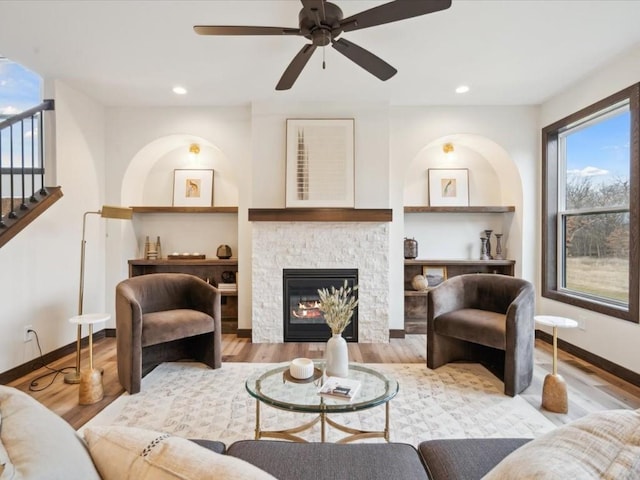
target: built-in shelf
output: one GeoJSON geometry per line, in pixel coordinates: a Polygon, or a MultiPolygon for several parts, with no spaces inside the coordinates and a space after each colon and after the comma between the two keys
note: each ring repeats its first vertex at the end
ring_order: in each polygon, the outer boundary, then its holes
{"type": "Polygon", "coordinates": [[[422,265],[445,266],[508,266],[515,265],[515,260],[467,260],[463,259],[459,260],[433,259],[405,259],[404,261],[405,265],[422,265]]]}
{"type": "Polygon", "coordinates": [[[272,221],[321,222],[392,222],[392,209],[365,209],[343,208],[294,208],[274,209],[266,208],[262,209],[258,208],[252,208],[248,210],[248,217],[249,221],[272,221]]]}
{"type": "Polygon", "coordinates": [[[238,207],[232,206],[197,207],[190,207],[180,206],[176,207],[172,206],[132,206],[131,208],[134,213],[238,213],[238,207]]]}
{"type": "Polygon", "coordinates": [[[500,213],[515,212],[515,206],[470,206],[466,207],[446,206],[404,206],[404,213],[500,213]]]}

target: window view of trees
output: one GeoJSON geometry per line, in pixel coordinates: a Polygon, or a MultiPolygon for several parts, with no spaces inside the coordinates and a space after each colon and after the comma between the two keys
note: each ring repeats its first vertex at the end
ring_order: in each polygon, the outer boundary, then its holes
{"type": "Polygon", "coordinates": [[[639,86],[635,85],[543,129],[543,145],[544,183],[547,187],[543,193],[543,216],[546,227],[543,236],[543,296],[629,320],[638,322],[638,211],[638,187],[637,183],[638,157],[638,118],[639,86]]]}

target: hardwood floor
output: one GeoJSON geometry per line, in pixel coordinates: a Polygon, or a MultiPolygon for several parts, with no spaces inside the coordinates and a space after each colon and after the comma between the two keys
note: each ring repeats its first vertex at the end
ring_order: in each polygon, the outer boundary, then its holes
{"type": "MultiPolygon", "coordinates": [[[[566,423],[593,411],[622,408],[629,409],[640,409],[640,388],[626,382],[564,352],[559,351],[559,372],[565,379],[569,387],[569,413],[565,415],[551,413],[540,409],[541,390],[544,377],[551,369],[551,346],[537,339],[536,344],[534,378],[532,384],[521,396],[557,425],[566,423]]],[[[38,378],[51,371],[43,367],[9,384],[28,393],[69,422],[76,429],[83,425],[124,392],[117,379],[115,338],[104,338],[94,343],[94,364],[104,369],[103,383],[105,395],[103,400],[93,405],[78,406],[78,386],[64,383],[62,374],[53,374],[44,378],[38,378]],[[33,380],[37,379],[37,386],[32,385],[33,380]]],[[[284,362],[296,357],[323,358],[325,343],[252,344],[250,339],[238,338],[232,334],[223,334],[223,362],[284,362]]],[[[348,344],[350,361],[366,363],[426,363],[425,335],[407,335],[405,339],[393,339],[387,344],[348,344]]],[[[71,354],[49,365],[51,370],[75,365],[75,355],[71,354]]],[[[83,357],[83,366],[89,361],[83,357]]]]}

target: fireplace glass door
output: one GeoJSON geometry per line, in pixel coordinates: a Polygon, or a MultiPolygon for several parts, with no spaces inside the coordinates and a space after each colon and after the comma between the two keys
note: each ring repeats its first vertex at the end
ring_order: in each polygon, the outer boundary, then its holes
{"type": "MultiPolygon", "coordinates": [[[[344,285],[345,279],[351,288],[357,285],[358,275],[357,269],[283,269],[284,342],[325,341],[331,337],[331,331],[318,307],[319,298],[318,290],[324,288],[330,289],[332,287],[339,288],[344,285]]],[[[342,335],[348,341],[357,342],[358,330],[358,307],[354,311],[350,324],[345,329],[342,335]]],[[[352,294],[357,298],[357,290],[352,294]]]]}

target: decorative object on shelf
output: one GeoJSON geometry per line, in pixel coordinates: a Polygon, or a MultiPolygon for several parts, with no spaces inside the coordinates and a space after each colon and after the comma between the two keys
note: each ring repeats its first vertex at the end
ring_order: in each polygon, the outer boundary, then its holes
{"type": "Polygon", "coordinates": [[[200,259],[206,259],[206,255],[204,254],[199,254],[198,252],[192,253],[179,253],[175,252],[169,255],[166,257],[170,260],[184,260],[189,259],[187,260],[200,259]]]}
{"type": "Polygon", "coordinates": [[[231,258],[232,254],[232,250],[230,246],[225,244],[221,244],[223,245],[219,245],[216,252],[216,256],[220,259],[227,259],[231,258]]]}
{"type": "Polygon", "coordinates": [[[429,202],[430,206],[469,206],[468,169],[463,168],[461,169],[428,169],[428,184],[429,202]]]}
{"type": "Polygon", "coordinates": [[[487,239],[486,237],[480,237],[481,245],[480,260],[489,260],[490,258],[487,253],[487,239]]]}
{"type": "Polygon", "coordinates": [[[328,289],[324,288],[318,290],[319,300],[319,308],[332,332],[332,337],[327,341],[326,356],[326,375],[330,376],[347,377],[349,368],[348,363],[348,350],[346,340],[342,337],[342,333],[351,320],[355,309],[358,304],[358,300],[355,296],[355,292],[358,288],[357,285],[352,288],[348,286],[347,281],[345,281],[343,286],[337,289],[333,286],[328,289]]]}
{"type": "MultiPolygon", "coordinates": [[[[83,310],[84,284],[85,258],[86,241],[85,238],[87,216],[91,214],[96,214],[108,219],[119,219],[130,220],[134,214],[132,208],[111,206],[104,205],[101,210],[95,211],[88,211],[83,214],[81,247],[80,274],[78,302],[78,316],[83,316],[83,310]]],[[[77,328],[76,353],[76,370],[65,375],[64,380],[66,383],[77,384],[81,382],[81,352],[82,324],[78,323],[77,328]]]]}
{"type": "Polygon", "coordinates": [[[493,257],[491,251],[491,238],[492,230],[488,229],[484,230],[486,237],[487,241],[486,242],[486,254],[488,257],[488,259],[493,259],[493,257]]]}
{"type": "Polygon", "coordinates": [[[404,242],[404,259],[413,259],[417,258],[418,254],[418,245],[417,241],[413,238],[409,239],[410,238],[405,237],[404,242]]]}
{"type": "Polygon", "coordinates": [[[149,236],[146,236],[145,243],[144,254],[144,258],[148,260],[152,260],[161,259],[161,253],[160,238],[158,235],[156,242],[152,242],[149,240],[149,236]]]}
{"type": "Polygon", "coordinates": [[[428,290],[429,286],[429,284],[427,278],[423,275],[415,275],[412,280],[411,283],[413,289],[417,291],[424,291],[428,290]]]}
{"type": "Polygon", "coordinates": [[[174,174],[173,199],[173,206],[190,206],[211,207],[213,204],[213,174],[215,172],[211,169],[175,169],[174,174]]]}
{"type": "Polygon", "coordinates": [[[447,279],[447,266],[430,266],[426,265],[422,267],[423,272],[423,276],[425,277],[429,287],[434,287],[438,285],[447,279]]]}
{"type": "Polygon", "coordinates": [[[286,207],[354,207],[354,119],[287,119],[286,124],[286,207]]]}
{"type": "Polygon", "coordinates": [[[504,258],[502,254],[502,250],[501,239],[503,235],[503,234],[499,233],[501,234],[495,233],[497,234],[494,234],[496,238],[496,248],[494,258],[496,260],[503,260],[504,258]]]}
{"type": "Polygon", "coordinates": [[[231,271],[223,271],[221,275],[222,282],[227,283],[236,283],[236,276],[235,272],[231,271]]]}

